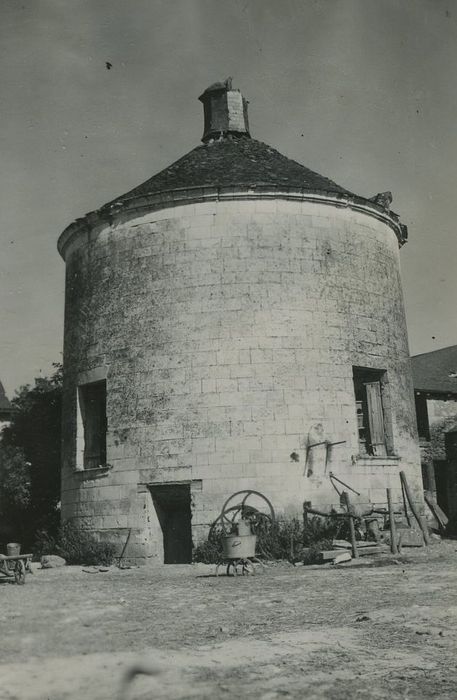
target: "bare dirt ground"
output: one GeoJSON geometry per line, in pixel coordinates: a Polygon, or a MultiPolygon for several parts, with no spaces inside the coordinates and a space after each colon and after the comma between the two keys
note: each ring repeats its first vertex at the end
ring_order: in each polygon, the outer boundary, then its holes
{"type": "Polygon", "coordinates": [[[5,700],[100,700],[120,698],[121,680],[126,668],[138,663],[159,668],[159,675],[135,677],[123,699],[239,698],[273,700],[280,698],[338,699],[455,698],[457,694],[457,542],[447,542],[375,565],[340,567],[293,567],[286,564],[275,565],[253,577],[214,577],[214,568],[204,565],[118,570],[88,574],[79,567],[35,571],[23,587],[5,581],[0,584],[0,699],[5,700]]]}

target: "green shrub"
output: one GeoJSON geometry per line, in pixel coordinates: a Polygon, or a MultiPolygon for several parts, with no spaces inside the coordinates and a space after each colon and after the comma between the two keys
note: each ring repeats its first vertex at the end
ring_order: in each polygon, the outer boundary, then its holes
{"type": "Polygon", "coordinates": [[[68,564],[93,565],[109,566],[113,563],[115,556],[116,548],[114,544],[98,541],[90,532],[79,529],[71,522],[67,522],[61,525],[55,538],[50,536],[45,532],[40,532],[37,537],[34,552],[35,556],[40,556],[47,554],[56,554],[64,558],[68,564]]]}
{"type": "Polygon", "coordinates": [[[208,540],[198,545],[193,549],[193,561],[208,564],[216,564],[222,559],[222,539],[225,533],[212,529],[209,534],[208,540]]]}
{"type": "MultiPolygon", "coordinates": [[[[319,559],[318,552],[327,549],[331,549],[333,539],[349,539],[349,527],[346,521],[329,517],[325,518],[315,516],[309,519],[305,527],[303,521],[297,518],[276,520],[273,524],[267,518],[263,518],[252,528],[257,536],[257,554],[268,560],[284,560],[295,561],[306,560],[306,563],[313,563],[319,559]]],[[[193,561],[211,564],[219,562],[222,557],[222,539],[224,534],[220,528],[216,527],[211,530],[207,541],[197,546],[193,552],[193,561]]]]}
{"type": "Polygon", "coordinates": [[[0,491],[3,495],[2,504],[2,514],[14,534],[14,540],[21,542],[24,551],[29,551],[40,529],[56,535],[60,520],[59,504],[60,498],[61,425],[62,372],[61,365],[54,365],[55,372],[51,377],[38,379],[34,388],[28,385],[20,387],[12,401],[13,412],[10,424],[1,431],[0,442],[0,491]]]}
{"type": "Polygon", "coordinates": [[[323,563],[320,557],[320,552],[328,548],[327,542],[324,540],[317,544],[312,546],[304,550],[300,559],[306,565],[310,565],[319,563],[323,563]]]}
{"type": "Polygon", "coordinates": [[[318,559],[316,553],[323,550],[332,548],[333,539],[346,539],[349,535],[348,524],[344,521],[329,517],[325,518],[315,516],[308,519],[306,526],[301,519],[294,518],[289,520],[278,520],[272,526],[261,529],[258,533],[258,549],[267,559],[285,559],[294,561],[303,560],[304,557],[318,559]],[[308,550],[303,556],[303,549],[308,550]]]}
{"type": "Polygon", "coordinates": [[[35,560],[40,560],[42,556],[56,553],[57,540],[57,536],[51,535],[48,531],[44,530],[39,530],[36,535],[34,543],[32,548],[35,560]]]}
{"type": "Polygon", "coordinates": [[[295,518],[288,520],[277,520],[272,524],[267,521],[262,521],[256,533],[258,537],[257,546],[258,552],[269,560],[294,559],[297,549],[301,550],[303,543],[303,526],[300,520],[295,518]]]}
{"type": "Polygon", "coordinates": [[[329,517],[325,518],[318,516],[313,516],[312,518],[308,518],[306,526],[303,531],[303,543],[305,547],[310,547],[319,543],[325,543],[326,546],[321,546],[321,549],[330,548],[327,545],[331,546],[333,539],[348,539],[350,536],[349,525],[346,519],[329,517]]]}

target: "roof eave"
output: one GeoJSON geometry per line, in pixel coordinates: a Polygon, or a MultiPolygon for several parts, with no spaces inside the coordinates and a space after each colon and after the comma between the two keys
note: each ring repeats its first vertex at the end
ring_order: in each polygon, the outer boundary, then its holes
{"type": "Polygon", "coordinates": [[[450,389],[436,388],[427,388],[427,389],[415,387],[413,391],[417,394],[426,395],[429,397],[433,396],[434,399],[441,400],[453,400],[457,401],[457,388],[450,389]]]}
{"type": "Polygon", "coordinates": [[[154,211],[174,206],[197,202],[257,199],[280,199],[321,203],[362,212],[388,225],[395,232],[400,247],[407,241],[408,235],[407,227],[401,223],[398,215],[369,200],[350,193],[309,189],[291,186],[284,186],[263,182],[256,182],[251,184],[205,185],[170,189],[138,195],[110,203],[73,221],[60,235],[57,246],[61,256],[65,259],[65,250],[72,239],[80,233],[88,233],[95,225],[106,222],[111,225],[117,217],[132,212],[154,211]]]}

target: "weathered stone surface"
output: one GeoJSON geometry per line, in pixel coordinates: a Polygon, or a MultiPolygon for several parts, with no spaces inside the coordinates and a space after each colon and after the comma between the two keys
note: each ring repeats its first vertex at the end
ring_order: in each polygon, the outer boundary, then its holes
{"type": "Polygon", "coordinates": [[[399,530],[400,543],[402,547],[420,547],[424,546],[424,538],[421,532],[418,528],[414,527],[414,528],[403,529],[399,530]]]}
{"type": "Polygon", "coordinates": [[[138,489],[138,483],[186,482],[191,485],[193,542],[203,538],[228,495],[243,488],[264,492],[280,513],[299,514],[305,499],[317,506],[339,507],[339,498],[327,475],[330,470],[362,495],[350,497],[353,504],[385,503],[385,488],[391,487],[395,504],[402,502],[398,469],[404,469],[416,499],[421,502],[422,486],[406,328],[400,281],[398,241],[392,227],[364,213],[313,202],[270,200],[237,201],[233,200],[172,207],[97,226],[89,235],[79,235],[66,249],[67,278],[65,335],[64,442],[62,512],[123,546],[131,528],[129,548],[160,561],[163,536],[149,491],[138,489]],[[107,384],[107,460],[114,468],[97,479],[75,472],[77,448],[77,385],[92,372],[105,373],[107,384]],[[386,370],[388,379],[385,401],[395,457],[358,459],[358,440],[352,366],[386,370]],[[319,423],[327,439],[346,442],[334,449],[330,465],[316,453],[312,476],[305,476],[307,435],[319,423]]]}
{"type": "Polygon", "coordinates": [[[55,568],[67,565],[66,564],[66,560],[58,555],[45,555],[41,557],[41,564],[42,568],[55,568]]]}

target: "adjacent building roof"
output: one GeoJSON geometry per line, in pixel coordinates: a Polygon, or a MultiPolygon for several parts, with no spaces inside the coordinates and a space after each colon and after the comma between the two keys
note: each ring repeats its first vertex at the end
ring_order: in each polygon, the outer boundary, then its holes
{"type": "Polygon", "coordinates": [[[453,345],[442,349],[414,356],[411,359],[414,387],[416,391],[420,391],[425,393],[448,394],[453,394],[457,397],[457,345],[453,345]]]}
{"type": "Polygon", "coordinates": [[[248,137],[223,138],[198,146],[171,165],[133,189],[112,201],[107,206],[123,202],[135,197],[182,188],[209,186],[228,186],[241,185],[245,186],[268,185],[291,187],[313,191],[354,195],[331,180],[286,157],[270,146],[266,144],[248,137]]]}
{"type": "Polygon", "coordinates": [[[8,419],[10,416],[12,411],[12,407],[10,402],[6,395],[5,390],[1,382],[0,383],[0,419],[8,419]]]}

